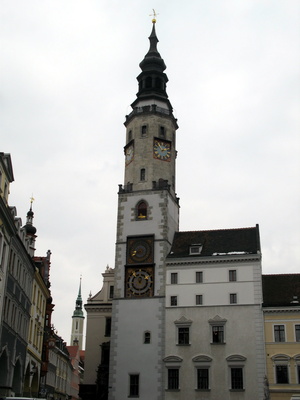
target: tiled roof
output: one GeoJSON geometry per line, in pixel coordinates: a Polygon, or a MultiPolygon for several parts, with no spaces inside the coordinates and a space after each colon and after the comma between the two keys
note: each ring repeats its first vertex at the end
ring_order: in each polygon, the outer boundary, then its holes
{"type": "Polygon", "coordinates": [[[272,275],[262,275],[263,297],[263,306],[266,307],[291,306],[300,306],[300,274],[276,274],[272,275]],[[293,297],[297,295],[297,298],[293,297]]]}
{"type": "Polygon", "coordinates": [[[260,251],[259,228],[257,224],[256,227],[235,229],[205,230],[207,231],[196,231],[176,232],[174,238],[171,250],[167,258],[188,257],[194,257],[194,255],[190,256],[190,246],[196,244],[200,244],[203,246],[199,257],[205,257],[215,255],[242,254],[256,254],[260,251]]]}

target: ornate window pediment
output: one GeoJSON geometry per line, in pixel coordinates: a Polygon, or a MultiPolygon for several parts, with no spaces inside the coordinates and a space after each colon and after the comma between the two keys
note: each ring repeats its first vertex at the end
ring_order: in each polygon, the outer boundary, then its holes
{"type": "Polygon", "coordinates": [[[176,363],[180,362],[181,363],[183,359],[181,357],[173,355],[171,355],[166,357],[162,360],[166,363],[176,363]]]}
{"type": "Polygon", "coordinates": [[[189,319],[188,319],[184,316],[183,316],[179,319],[174,321],[175,325],[182,325],[189,326],[191,325],[193,321],[189,319]]]}
{"type": "Polygon", "coordinates": [[[246,357],[243,356],[238,354],[233,354],[235,355],[231,355],[226,358],[227,362],[244,362],[246,361],[246,357]]]}
{"type": "Polygon", "coordinates": [[[206,355],[199,355],[192,358],[193,363],[194,362],[198,362],[201,363],[206,362],[204,363],[212,362],[212,358],[206,355]]]}

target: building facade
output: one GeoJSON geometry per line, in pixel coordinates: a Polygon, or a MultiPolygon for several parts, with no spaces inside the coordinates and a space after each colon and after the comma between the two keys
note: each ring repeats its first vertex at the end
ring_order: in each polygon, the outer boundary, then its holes
{"type": "Polygon", "coordinates": [[[265,329],[266,361],[270,400],[300,400],[300,274],[279,274],[277,275],[263,275],[263,285],[264,301],[263,305],[265,329]]]}
{"type": "Polygon", "coordinates": [[[114,270],[108,266],[103,274],[103,285],[101,290],[94,296],[90,295],[84,307],[86,311],[87,315],[86,344],[85,351],[85,370],[83,382],[80,388],[80,396],[83,400],[87,400],[96,398],[101,399],[107,399],[108,393],[109,356],[111,329],[112,301],[114,294],[114,270]]]}
{"type": "Polygon", "coordinates": [[[161,399],[252,399],[263,399],[265,369],[262,300],[260,241],[258,227],[236,230],[188,232],[179,232],[179,200],[176,193],[176,131],[178,127],[166,90],[168,79],[164,72],[166,67],[157,49],[157,39],[154,18],[150,41],[150,49],[140,64],[141,72],[138,78],[138,91],[136,100],[132,104],[132,112],[126,116],[125,161],[124,185],[119,185],[115,266],[114,295],[112,306],[112,330],[110,355],[109,400],[118,400],[128,397],[137,397],[144,400],[161,399]],[[195,279],[205,279],[201,285],[195,279]]]}
{"type": "Polygon", "coordinates": [[[22,225],[21,219],[17,215],[16,207],[10,207],[8,203],[9,186],[13,179],[13,173],[10,154],[0,153],[1,175],[0,217],[1,219],[1,275],[6,278],[2,284],[1,302],[2,304],[1,317],[0,356],[0,395],[5,396],[14,396],[22,395],[27,354],[27,345],[30,319],[33,279],[34,281],[35,267],[34,262],[31,256],[31,248],[32,244],[28,239],[25,228],[22,225]]]}
{"type": "Polygon", "coordinates": [[[263,399],[265,364],[262,300],[261,265],[261,257],[258,226],[251,228],[216,230],[212,231],[176,232],[171,250],[166,262],[167,281],[166,286],[166,348],[164,360],[165,364],[165,399],[180,399],[183,395],[190,399],[263,399]]]}
{"type": "Polygon", "coordinates": [[[125,120],[126,134],[124,151],[125,157],[125,170],[124,185],[119,185],[118,202],[118,213],[115,266],[115,290],[113,304],[113,312],[110,363],[109,399],[115,400],[130,396],[139,396],[143,399],[162,399],[163,395],[164,322],[165,290],[165,259],[170,250],[174,234],[178,230],[179,206],[175,188],[176,131],[178,127],[166,90],[167,76],[164,72],[166,65],[157,50],[157,39],[154,20],[150,39],[150,49],[140,64],[142,72],[137,78],[139,87],[136,100],[132,104],[132,111],[125,120]],[[151,336],[150,343],[146,343],[148,336],[151,336]]]}

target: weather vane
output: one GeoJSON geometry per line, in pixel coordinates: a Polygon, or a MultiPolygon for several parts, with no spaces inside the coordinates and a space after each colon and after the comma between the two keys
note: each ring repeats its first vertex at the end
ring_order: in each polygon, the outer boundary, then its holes
{"type": "Polygon", "coordinates": [[[152,22],[155,23],[156,23],[156,16],[160,14],[156,13],[154,9],[153,10],[153,14],[148,15],[153,17],[152,22]]]}

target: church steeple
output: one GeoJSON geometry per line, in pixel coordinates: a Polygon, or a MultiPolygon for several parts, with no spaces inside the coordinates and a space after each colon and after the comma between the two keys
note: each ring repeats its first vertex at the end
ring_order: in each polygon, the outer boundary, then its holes
{"type": "Polygon", "coordinates": [[[26,223],[24,227],[23,227],[26,233],[26,239],[28,240],[29,244],[29,250],[28,248],[29,253],[33,258],[35,250],[36,231],[37,231],[33,224],[34,213],[32,209],[32,204],[35,198],[31,197],[30,202],[30,208],[28,212],[27,213],[26,223]]]}
{"type": "Polygon", "coordinates": [[[72,320],[72,324],[71,339],[70,344],[74,346],[79,346],[79,349],[82,350],[83,342],[83,337],[84,319],[85,319],[82,305],[83,305],[81,293],[81,280],[82,278],[80,276],[80,281],[78,294],[75,305],[75,309],[73,313],[72,320]]]}

